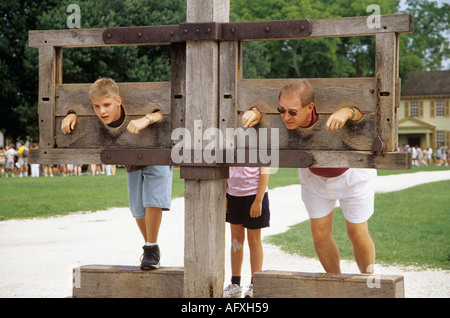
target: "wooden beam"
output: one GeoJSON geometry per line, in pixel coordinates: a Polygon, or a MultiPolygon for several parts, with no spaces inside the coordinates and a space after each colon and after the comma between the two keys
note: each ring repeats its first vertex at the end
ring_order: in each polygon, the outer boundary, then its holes
{"type": "Polygon", "coordinates": [[[29,39],[29,46],[36,48],[43,46],[74,47],[84,47],[105,46],[102,36],[105,29],[101,28],[96,28],[94,29],[81,29],[59,30],[32,30],[28,31],[29,39]]]}
{"type": "MultiPolygon", "coordinates": [[[[330,114],[342,107],[351,105],[359,108],[363,113],[374,112],[376,108],[376,100],[377,82],[375,78],[307,78],[309,82],[314,89],[315,95],[315,102],[316,108],[319,113],[326,113],[330,114]]],[[[237,101],[239,110],[244,111],[256,104],[262,113],[273,113],[278,114],[277,109],[279,103],[278,98],[279,92],[282,87],[290,81],[296,79],[241,79],[238,83],[238,92],[237,101]]]]}
{"type": "MultiPolygon", "coordinates": [[[[185,268],[184,287],[184,297],[222,297],[223,291],[225,256],[225,179],[205,180],[186,179],[185,184],[185,238],[184,261],[185,268]]],[[[199,133],[201,137],[204,131],[195,131],[194,120],[201,120],[204,129],[213,128],[218,128],[219,114],[219,47],[216,41],[187,41],[186,46],[186,119],[185,126],[194,137],[194,149],[199,146],[203,149],[201,140],[196,139],[199,133]]],[[[227,22],[229,18],[229,0],[187,0],[187,22],[227,22]]]]}
{"type": "Polygon", "coordinates": [[[102,124],[95,114],[89,96],[89,89],[92,84],[62,84],[56,85],[56,98],[54,124],[55,128],[53,137],[56,141],[56,148],[115,148],[119,147],[136,148],[144,147],[151,148],[171,147],[170,135],[172,130],[170,115],[171,115],[171,82],[143,82],[141,83],[118,83],[120,93],[126,117],[123,124],[119,127],[113,128],[102,124]],[[139,135],[131,135],[126,129],[129,122],[159,109],[163,112],[164,118],[162,122],[148,127],[141,131],[139,135]],[[69,111],[75,111],[78,116],[77,128],[70,134],[63,134],[60,129],[61,122],[69,111]]]}
{"type": "Polygon", "coordinates": [[[30,163],[36,163],[49,165],[54,164],[102,164],[101,155],[103,149],[67,149],[65,148],[61,149],[55,148],[51,149],[33,148],[30,151],[30,155],[29,159],[30,163]]]}
{"type": "Polygon", "coordinates": [[[351,17],[310,20],[313,22],[312,34],[307,38],[324,37],[336,37],[359,36],[367,36],[389,32],[402,33],[413,33],[413,26],[414,16],[411,14],[394,14],[392,15],[380,15],[380,28],[370,27],[367,23],[368,19],[372,18],[369,16],[351,17]]]}
{"type": "Polygon", "coordinates": [[[170,117],[163,117],[162,121],[156,124],[151,125],[142,130],[138,135],[128,133],[127,126],[130,121],[142,117],[140,116],[125,116],[124,122],[118,127],[110,127],[102,123],[97,116],[79,116],[76,128],[71,134],[63,134],[60,128],[63,117],[56,117],[55,123],[56,127],[55,134],[57,147],[61,149],[66,148],[92,149],[97,148],[103,149],[106,148],[171,148],[171,121],[170,117]]]}
{"type": "Polygon", "coordinates": [[[40,135],[39,146],[42,148],[53,148],[55,144],[55,111],[56,97],[55,93],[57,84],[61,83],[62,79],[62,48],[59,48],[51,46],[47,46],[39,48],[39,83],[38,102],[39,124],[40,135]]]}
{"type": "MultiPolygon", "coordinates": [[[[399,152],[387,152],[375,155],[368,151],[328,151],[306,150],[278,150],[278,164],[274,165],[274,154],[268,161],[256,151],[255,155],[250,155],[250,151],[246,149],[244,157],[247,161],[238,161],[237,156],[237,150],[234,154],[233,162],[213,163],[213,164],[202,161],[196,164],[190,163],[174,163],[171,158],[171,149],[63,149],[30,149],[30,163],[53,164],[84,164],[88,163],[97,164],[154,165],[173,165],[182,167],[182,178],[195,180],[202,179],[218,179],[227,177],[219,168],[234,166],[268,166],[293,168],[306,167],[329,167],[346,168],[350,167],[359,168],[390,169],[404,170],[411,169],[411,153],[399,152]],[[202,172],[185,171],[186,167],[193,167],[197,168],[203,166],[206,170],[213,169],[210,177],[202,172]],[[312,156],[312,165],[308,160],[312,156]],[[257,161],[248,160],[257,157],[257,161]]],[[[227,158],[224,152],[223,159],[227,158]]]]}
{"type": "Polygon", "coordinates": [[[143,271],[137,266],[92,265],[91,265],[86,265],[74,269],[73,274],[73,297],[84,298],[179,298],[183,297],[183,282],[184,272],[183,268],[177,267],[160,267],[159,269],[148,271],[143,271]]]}
{"type": "MultiPolygon", "coordinates": [[[[170,115],[171,111],[171,82],[139,82],[133,83],[129,83],[117,83],[126,115],[130,115],[141,116],[151,112],[156,109],[160,109],[165,115],[170,115]]],[[[79,116],[95,115],[91,100],[89,98],[89,90],[92,84],[62,84],[56,85],[56,104],[55,115],[65,117],[69,110],[74,110],[79,116]]]]}
{"type": "Polygon", "coordinates": [[[254,298],[260,298],[264,297],[271,298],[404,298],[404,281],[403,276],[393,275],[383,275],[341,274],[337,275],[329,274],[273,271],[254,272],[253,281],[254,298]]]}
{"type": "Polygon", "coordinates": [[[376,34],[376,76],[378,88],[377,91],[377,100],[376,121],[375,123],[377,136],[382,140],[385,145],[385,151],[395,151],[397,148],[397,143],[398,133],[396,128],[397,124],[396,92],[397,64],[397,38],[395,33],[376,34]]]}
{"type": "MultiPolygon", "coordinates": [[[[226,137],[226,128],[241,127],[238,115],[238,107],[244,110],[255,104],[265,115],[257,128],[257,135],[261,129],[279,129],[279,149],[353,150],[369,150],[376,135],[374,111],[375,107],[375,79],[311,79],[317,90],[317,108],[319,115],[319,120],[313,127],[288,131],[276,110],[279,90],[287,80],[239,80],[239,90],[232,82],[236,83],[237,73],[232,66],[237,66],[237,58],[231,59],[232,54],[237,48],[235,42],[221,42],[222,59],[227,55],[230,60],[229,71],[220,72],[220,119],[219,123],[222,134],[226,137]],[[339,132],[330,133],[325,131],[325,123],[330,114],[340,107],[348,105],[358,106],[365,114],[364,120],[354,123],[349,123],[339,132]],[[226,76],[230,77],[229,81],[224,80],[226,76]],[[239,105],[236,108],[236,99],[239,105]]],[[[56,144],[58,148],[115,148],[120,147],[133,148],[171,148],[170,141],[168,137],[175,128],[184,126],[185,91],[172,95],[169,81],[159,83],[119,83],[120,90],[127,119],[121,127],[114,129],[105,126],[97,119],[88,96],[89,84],[64,84],[56,86],[56,110],[55,129],[56,144]],[[126,122],[160,108],[167,117],[173,112],[176,116],[144,130],[138,138],[126,132],[126,122]],[[59,129],[61,120],[65,117],[69,110],[74,110],[80,116],[78,126],[71,135],[63,135],[59,129]],[[175,120],[176,126],[171,126],[175,120]],[[140,138],[143,133],[146,138],[140,138]],[[108,136],[113,137],[108,141],[108,136]]]]}
{"type": "Polygon", "coordinates": [[[173,43],[171,46],[171,89],[170,94],[171,102],[171,106],[170,110],[171,114],[171,119],[172,131],[178,128],[184,127],[186,118],[186,47],[186,43],[173,43]]]}
{"type": "Polygon", "coordinates": [[[304,150],[308,149],[315,150],[358,150],[363,151],[370,150],[375,136],[375,114],[366,114],[361,121],[348,123],[341,130],[332,132],[326,131],[325,126],[326,122],[330,115],[320,115],[317,121],[312,127],[289,130],[287,129],[279,114],[275,115],[269,115],[265,114],[253,133],[248,130],[242,131],[237,133],[240,138],[238,138],[237,147],[248,149],[259,145],[257,141],[267,135],[267,149],[278,147],[278,149],[287,150],[304,150]],[[251,136],[245,138],[245,144],[241,142],[244,135],[251,136]],[[256,140],[255,136],[259,139],[256,140]]]}
{"type": "MultiPolygon", "coordinates": [[[[308,20],[312,23],[312,33],[305,38],[330,37],[367,36],[388,32],[403,33],[409,33],[413,32],[413,15],[409,14],[395,14],[393,15],[380,15],[381,23],[380,28],[371,27],[366,24],[370,16],[351,17],[320,19],[312,19],[308,20]]],[[[168,39],[162,41],[159,39],[154,40],[150,39],[146,42],[145,39],[139,38],[133,43],[123,44],[117,43],[106,44],[103,37],[106,28],[99,28],[95,29],[48,30],[29,30],[29,47],[35,47],[46,46],[48,45],[62,47],[81,47],[104,46],[137,45],[167,45],[171,43],[170,36],[164,37],[168,39]]],[[[167,33],[174,32],[174,25],[167,25],[167,33]]],[[[217,21],[207,20],[211,18],[202,18],[201,21],[191,21],[194,22],[215,22],[217,21]]],[[[267,40],[278,40],[278,38],[271,38],[269,31],[267,40]]],[[[164,26],[157,26],[160,32],[164,32],[164,26]]],[[[180,38],[175,36],[173,41],[180,41],[180,38]]],[[[129,27],[115,29],[133,29],[129,27]]],[[[134,27],[135,30],[138,32],[139,27],[134,27]]],[[[218,39],[223,38],[219,34],[218,39]]]]}

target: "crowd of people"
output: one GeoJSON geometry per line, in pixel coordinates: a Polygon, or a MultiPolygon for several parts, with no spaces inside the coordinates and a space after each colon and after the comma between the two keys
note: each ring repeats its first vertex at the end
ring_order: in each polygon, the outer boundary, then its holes
{"type": "MultiPolygon", "coordinates": [[[[7,147],[0,146],[0,172],[2,178],[15,177],[38,177],[43,176],[45,177],[64,176],[99,175],[115,175],[116,171],[116,165],[107,165],[87,164],[83,165],[79,164],[52,164],[48,165],[42,164],[29,163],[29,149],[24,143],[16,149],[15,145],[11,145],[7,147]]],[[[37,143],[32,143],[29,148],[37,148],[37,143]]]]}
{"type": "Polygon", "coordinates": [[[448,166],[450,163],[450,151],[448,147],[443,144],[440,145],[435,151],[430,147],[422,149],[420,146],[415,146],[411,147],[407,143],[401,147],[399,147],[399,151],[404,152],[411,152],[412,160],[412,166],[427,166],[431,165],[442,166],[448,166]]]}
{"type": "MultiPolygon", "coordinates": [[[[77,164],[53,164],[49,165],[33,164],[29,164],[29,149],[24,143],[16,149],[14,145],[6,146],[0,146],[0,169],[1,177],[25,177],[29,176],[34,177],[44,176],[45,177],[64,176],[99,175],[116,175],[116,165],[90,164],[81,165],[77,164]]],[[[420,146],[412,146],[405,144],[397,150],[403,152],[412,152],[412,166],[428,166],[432,165],[441,166],[448,166],[450,163],[450,149],[442,143],[435,151],[430,147],[422,149],[420,146]]],[[[37,144],[33,143],[29,148],[37,148],[37,144]]]]}

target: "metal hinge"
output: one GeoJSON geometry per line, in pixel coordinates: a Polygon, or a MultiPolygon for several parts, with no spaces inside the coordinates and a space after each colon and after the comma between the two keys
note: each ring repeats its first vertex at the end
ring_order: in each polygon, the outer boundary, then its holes
{"type": "Polygon", "coordinates": [[[166,44],[189,41],[216,41],[259,40],[295,39],[308,37],[312,31],[312,25],[310,20],[306,19],[298,19],[294,20],[282,20],[241,22],[223,23],[212,22],[192,23],[181,23],[177,25],[155,26],[127,27],[107,28],[103,33],[103,40],[105,44],[127,44],[131,45],[156,44],[166,44]]]}

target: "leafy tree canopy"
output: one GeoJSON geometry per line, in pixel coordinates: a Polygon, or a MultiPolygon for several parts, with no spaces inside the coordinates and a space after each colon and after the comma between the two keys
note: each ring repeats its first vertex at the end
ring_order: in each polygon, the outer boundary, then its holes
{"type": "MultiPolygon", "coordinates": [[[[0,26],[2,30],[0,37],[0,83],[2,90],[0,97],[0,127],[6,135],[16,139],[24,139],[27,135],[36,141],[38,138],[37,92],[38,88],[38,49],[28,47],[28,30],[49,30],[68,29],[67,20],[73,11],[66,12],[70,3],[54,0],[31,1],[25,0],[2,0],[0,7],[0,26]]],[[[63,49],[63,81],[70,83],[91,83],[101,76],[109,76],[120,82],[147,81],[161,81],[170,79],[170,49],[165,46],[132,46],[128,47],[72,48],[63,49]]],[[[186,20],[186,0],[95,0],[97,1],[81,0],[77,2],[81,11],[81,28],[96,28],[130,26],[177,24],[186,20]]]]}
{"type": "MultiPolygon", "coordinates": [[[[0,80],[0,128],[6,135],[16,139],[30,136],[34,141],[38,139],[37,99],[38,77],[38,49],[28,47],[28,30],[67,29],[67,19],[71,13],[65,12],[70,3],[53,0],[2,0],[0,4],[0,80]]],[[[339,38],[257,42],[245,42],[244,47],[244,76],[251,78],[330,77],[374,76],[374,37],[348,37],[339,38]]],[[[170,52],[167,46],[133,46],[129,47],[74,48],[64,49],[63,80],[69,83],[89,83],[101,76],[109,76],[120,82],[170,80],[170,52]]],[[[450,60],[449,38],[450,4],[439,5],[436,1],[418,0],[407,0],[404,11],[415,15],[415,33],[400,35],[400,75],[405,83],[409,71],[442,69],[443,61],[450,60]]],[[[96,28],[126,26],[177,24],[186,20],[186,0],[79,0],[78,4],[81,10],[81,28],[96,28]]],[[[311,19],[358,16],[369,16],[367,9],[373,0],[231,0],[230,21],[239,21],[298,19],[307,18],[311,19]]],[[[381,15],[399,13],[399,0],[377,0],[381,15]]]]}

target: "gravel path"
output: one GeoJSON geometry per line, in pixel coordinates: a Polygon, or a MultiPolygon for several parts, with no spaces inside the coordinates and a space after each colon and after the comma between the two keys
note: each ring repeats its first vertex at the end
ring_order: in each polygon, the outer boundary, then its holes
{"type": "MultiPolygon", "coordinates": [[[[90,213],[75,213],[67,216],[44,219],[16,220],[0,222],[0,297],[24,297],[33,298],[54,297],[58,298],[72,296],[72,269],[78,266],[92,264],[138,265],[141,252],[142,238],[128,208],[115,208],[109,210],[90,213]]],[[[405,296],[426,298],[431,297],[450,297],[450,270],[423,270],[412,267],[376,266],[376,273],[403,275],[405,280],[405,296]]],[[[300,185],[294,185],[270,190],[269,194],[272,214],[271,227],[262,231],[264,236],[283,232],[291,226],[308,219],[303,203],[300,198],[300,185]]],[[[164,214],[159,240],[162,266],[183,266],[184,232],[184,198],[177,198],[172,201],[172,211],[164,214]]],[[[264,245],[264,270],[281,270],[305,272],[324,272],[318,260],[286,254],[276,247],[264,245]]],[[[423,183],[450,179],[450,170],[437,172],[424,172],[378,177],[377,192],[395,191],[423,183]]],[[[242,285],[248,284],[250,277],[248,250],[246,246],[242,277],[242,285]]],[[[229,231],[227,226],[225,279],[227,285],[230,276],[229,243],[229,231]]],[[[359,273],[354,262],[341,261],[342,272],[349,273],[359,273]]]]}

